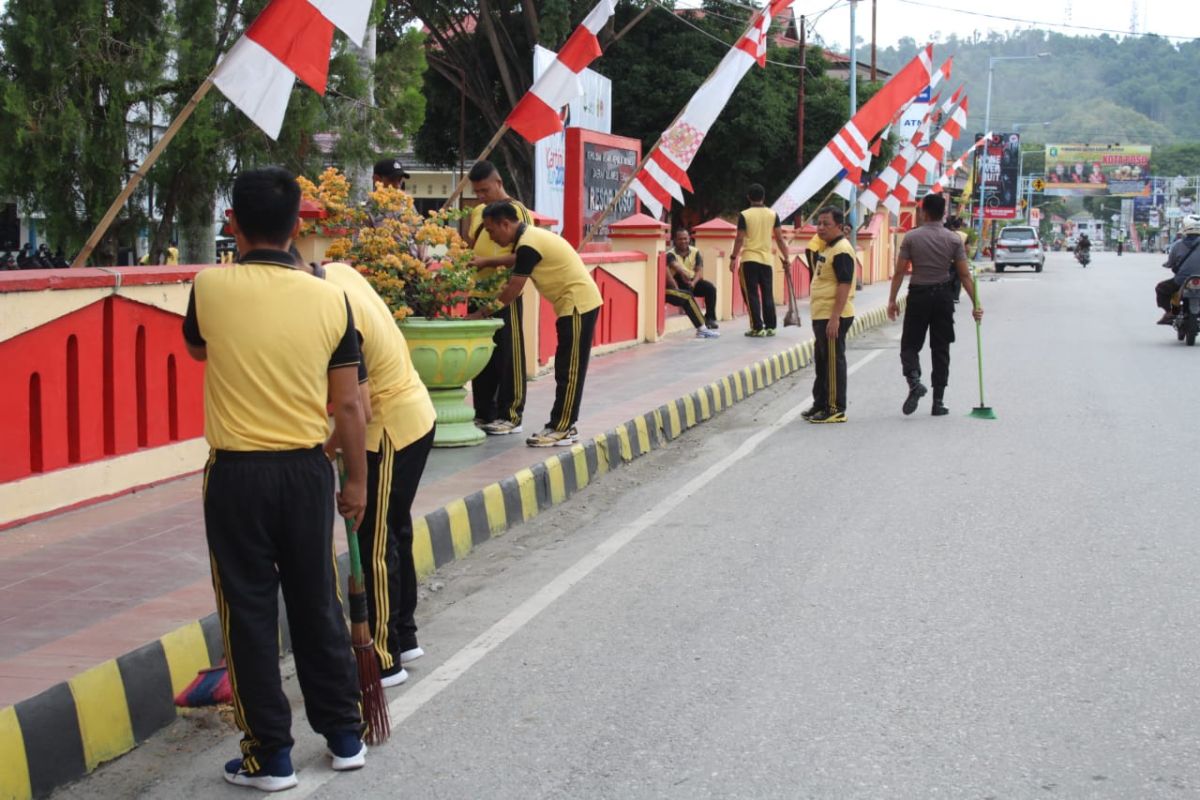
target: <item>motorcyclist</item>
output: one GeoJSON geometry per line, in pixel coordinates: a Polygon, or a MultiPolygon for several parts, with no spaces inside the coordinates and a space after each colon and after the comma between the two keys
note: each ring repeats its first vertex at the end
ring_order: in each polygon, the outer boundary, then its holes
{"type": "Polygon", "coordinates": [[[1156,285],[1155,290],[1157,306],[1165,312],[1157,323],[1161,325],[1172,325],[1174,314],[1171,301],[1175,294],[1188,278],[1200,276],[1200,215],[1191,214],[1183,218],[1181,228],[1182,238],[1177,240],[1169,252],[1168,260],[1163,266],[1173,271],[1173,277],[1165,280],[1156,285]]]}

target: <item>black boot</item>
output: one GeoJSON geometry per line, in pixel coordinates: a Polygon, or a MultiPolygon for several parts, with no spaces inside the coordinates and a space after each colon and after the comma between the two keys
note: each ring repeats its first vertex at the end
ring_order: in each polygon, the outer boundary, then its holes
{"type": "Polygon", "coordinates": [[[934,387],[934,396],[931,411],[931,416],[941,416],[948,415],[949,411],[943,402],[945,387],[934,387]]]}
{"type": "Polygon", "coordinates": [[[918,406],[920,398],[926,395],[928,390],[925,385],[921,383],[919,376],[905,376],[908,382],[909,390],[907,397],[902,406],[902,411],[904,415],[910,415],[915,412],[918,406]]]}

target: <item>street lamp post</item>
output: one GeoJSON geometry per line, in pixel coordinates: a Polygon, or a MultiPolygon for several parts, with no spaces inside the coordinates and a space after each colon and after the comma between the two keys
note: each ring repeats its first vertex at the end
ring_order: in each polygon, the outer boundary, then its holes
{"type": "MultiPolygon", "coordinates": [[[[990,56],[988,64],[988,79],[985,109],[985,116],[984,135],[990,134],[990,113],[994,68],[995,61],[1033,60],[1051,57],[1049,53],[1040,53],[1032,56],[990,56]]],[[[979,212],[980,218],[979,237],[975,257],[978,258],[982,249],[985,214],[985,189],[986,183],[983,177],[983,171],[981,167],[979,178],[979,212]]],[[[980,165],[984,164],[987,152],[987,145],[985,141],[980,158],[980,165]]]]}

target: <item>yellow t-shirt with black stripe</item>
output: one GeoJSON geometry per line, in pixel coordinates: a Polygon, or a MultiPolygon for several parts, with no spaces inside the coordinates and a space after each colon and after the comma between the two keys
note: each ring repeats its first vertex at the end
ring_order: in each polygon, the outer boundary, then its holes
{"type": "Polygon", "coordinates": [[[514,244],[517,258],[512,274],[529,277],[537,289],[553,305],[556,316],[567,317],[576,312],[582,314],[600,307],[604,303],[599,290],[580,256],[567,241],[553,232],[527,225],[521,228],[514,244]]]}
{"type": "Polygon", "coordinates": [[[435,411],[428,392],[416,372],[404,337],[397,326],[391,310],[359,272],[347,264],[335,262],[324,265],[325,279],[344,291],[352,309],[355,327],[361,339],[362,357],[365,363],[370,392],[371,418],[366,430],[366,448],[374,453],[380,450],[383,435],[387,434],[395,450],[400,450],[425,436],[434,426],[435,411]]]}
{"type": "Polygon", "coordinates": [[[738,229],[745,232],[742,249],[740,256],[742,261],[749,261],[773,266],[772,246],[774,230],[780,226],[779,216],[773,211],[765,206],[753,206],[742,211],[739,215],[738,229]]]}
{"type": "MultiPolygon", "coordinates": [[[[501,246],[493,242],[483,222],[483,212],[487,204],[480,203],[472,208],[469,225],[469,231],[475,242],[472,249],[476,256],[490,258],[505,255],[513,252],[513,246],[501,246]]],[[[519,222],[533,226],[534,221],[530,212],[523,204],[512,198],[508,198],[503,202],[507,202],[516,209],[519,222]]],[[[497,267],[485,267],[477,270],[477,274],[480,279],[488,278],[496,272],[497,267]]]]}
{"type": "Polygon", "coordinates": [[[247,254],[245,262],[232,266],[202,270],[195,278],[184,327],[184,336],[192,345],[205,346],[207,355],[204,384],[206,439],[213,448],[234,451],[275,451],[312,448],[325,442],[330,432],[327,411],[329,369],[359,364],[359,352],[349,303],[342,289],[293,268],[291,257],[285,252],[270,250],[247,254]]]}
{"type": "Polygon", "coordinates": [[[814,270],[810,290],[810,314],[813,320],[829,319],[834,307],[838,286],[848,284],[849,292],[846,302],[840,314],[841,318],[854,317],[853,301],[856,285],[855,266],[857,262],[857,255],[849,240],[843,236],[814,255],[814,270]]]}
{"type": "Polygon", "coordinates": [[[667,251],[667,263],[671,265],[690,281],[695,277],[697,266],[697,261],[700,257],[698,248],[690,245],[687,254],[681,256],[675,248],[673,247],[667,251]]]}

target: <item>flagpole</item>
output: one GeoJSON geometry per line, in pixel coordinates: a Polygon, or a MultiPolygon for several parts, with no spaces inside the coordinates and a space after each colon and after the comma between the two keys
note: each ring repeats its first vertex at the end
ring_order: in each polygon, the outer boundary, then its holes
{"type": "MultiPolygon", "coordinates": [[[[476,163],[486,158],[495,148],[510,129],[509,123],[505,122],[501,126],[496,132],[480,154],[475,160],[476,163]]],[[[443,211],[450,207],[463,191],[468,181],[468,177],[469,173],[464,173],[453,191],[442,207],[443,211]]]]}
{"type": "MultiPolygon", "coordinates": [[[[108,230],[123,206],[132,195],[174,137],[214,85],[215,70],[202,83],[187,103],[151,150],[141,165],[115,200],[94,230],[83,248],[71,264],[72,268],[83,267],[108,230]]],[[[149,123],[153,126],[153,115],[149,123]]]]}
{"type": "MultiPolygon", "coordinates": [[[[601,214],[596,220],[587,234],[576,249],[581,252],[585,246],[591,242],[597,234],[604,221],[609,217],[621,198],[629,188],[653,155],[660,147],[662,143],[662,135],[646,153],[629,176],[622,184],[601,214]]],[[[762,10],[751,17],[750,23],[742,35],[737,38],[731,48],[736,47],[738,42],[753,30],[758,21],[758,13],[769,14],[769,3],[762,10]]],[[[668,131],[676,125],[689,107],[686,103],[671,123],[664,131],[668,131]]],[[[724,62],[724,56],[700,85],[702,87],[713,77],[724,62]]]]}

